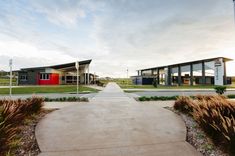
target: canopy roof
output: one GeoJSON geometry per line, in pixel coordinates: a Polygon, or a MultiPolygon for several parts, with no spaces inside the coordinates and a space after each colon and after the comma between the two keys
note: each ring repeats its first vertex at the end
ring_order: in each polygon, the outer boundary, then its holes
{"type": "Polygon", "coordinates": [[[170,67],[168,66],[173,67],[181,65],[184,66],[182,65],[187,65],[200,63],[204,61],[205,62],[207,62],[214,61],[214,60],[222,58],[224,62],[232,61],[233,59],[222,57],[214,57],[216,58],[212,58],[200,60],[192,61],[188,62],[180,63],[169,65],[162,66],[149,68],[137,70],[139,71],[143,71],[156,69],[170,67]]]}
{"type": "MultiPolygon", "coordinates": [[[[50,68],[60,70],[68,70],[66,69],[70,70],[68,69],[73,70],[77,69],[75,68],[76,62],[70,62],[72,63],[61,64],[49,66],[36,67],[28,68],[23,68],[20,70],[34,70],[39,69],[50,68]]],[[[90,64],[92,60],[86,60],[82,61],[79,61],[79,66],[89,65],[90,64]]]]}

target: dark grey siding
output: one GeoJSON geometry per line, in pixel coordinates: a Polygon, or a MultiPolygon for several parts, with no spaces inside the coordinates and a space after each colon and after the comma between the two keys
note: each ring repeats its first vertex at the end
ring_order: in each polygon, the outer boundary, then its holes
{"type": "Polygon", "coordinates": [[[21,85],[37,85],[37,77],[40,72],[44,72],[46,70],[44,69],[38,69],[34,70],[29,70],[19,71],[18,76],[19,76],[18,79],[18,84],[21,85]],[[22,75],[26,75],[27,76],[27,80],[22,80],[21,77],[22,75]]]}

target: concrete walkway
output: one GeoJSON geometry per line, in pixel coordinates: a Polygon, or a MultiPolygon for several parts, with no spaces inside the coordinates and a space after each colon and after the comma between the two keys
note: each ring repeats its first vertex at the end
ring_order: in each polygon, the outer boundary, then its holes
{"type": "MultiPolygon", "coordinates": [[[[184,156],[192,156],[200,155],[192,146],[185,142],[186,134],[186,129],[182,120],[175,114],[163,108],[164,103],[159,105],[153,104],[149,105],[145,103],[137,103],[134,99],[127,97],[125,93],[114,83],[109,83],[105,89],[94,97],[89,103],[79,104],[63,108],[48,115],[36,126],[36,137],[40,148],[42,152],[39,156],[124,156],[173,156],[177,155],[184,156]]],[[[171,101],[168,105],[172,105],[171,101]]]]}

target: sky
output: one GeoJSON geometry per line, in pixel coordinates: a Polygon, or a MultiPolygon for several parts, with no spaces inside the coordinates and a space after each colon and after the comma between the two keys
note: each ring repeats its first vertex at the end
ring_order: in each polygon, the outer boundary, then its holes
{"type": "MultiPolygon", "coordinates": [[[[101,76],[120,77],[127,77],[127,68],[129,76],[137,74],[136,70],[145,68],[172,64],[220,56],[228,57],[235,60],[235,30],[233,0],[168,0],[166,1],[160,0],[54,0],[0,0],[0,70],[9,70],[8,63],[9,59],[13,58],[13,69],[17,70],[21,68],[67,63],[79,60],[93,59],[90,71],[101,76]]],[[[235,61],[227,63],[227,74],[230,76],[235,76],[235,61]]]]}

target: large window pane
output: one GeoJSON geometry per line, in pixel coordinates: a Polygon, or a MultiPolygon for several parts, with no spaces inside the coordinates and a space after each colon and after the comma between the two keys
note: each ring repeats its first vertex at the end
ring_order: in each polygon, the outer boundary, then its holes
{"type": "Polygon", "coordinates": [[[171,77],[172,85],[178,85],[178,67],[173,67],[171,70],[171,77]]]}
{"type": "Polygon", "coordinates": [[[202,78],[202,63],[197,63],[199,64],[193,64],[193,75],[194,79],[193,77],[193,83],[194,85],[198,85],[203,83],[202,78]]]}
{"type": "Polygon", "coordinates": [[[190,65],[185,65],[187,66],[181,66],[181,77],[182,81],[181,81],[183,85],[190,85],[190,75],[191,77],[190,72],[190,65]]]}

